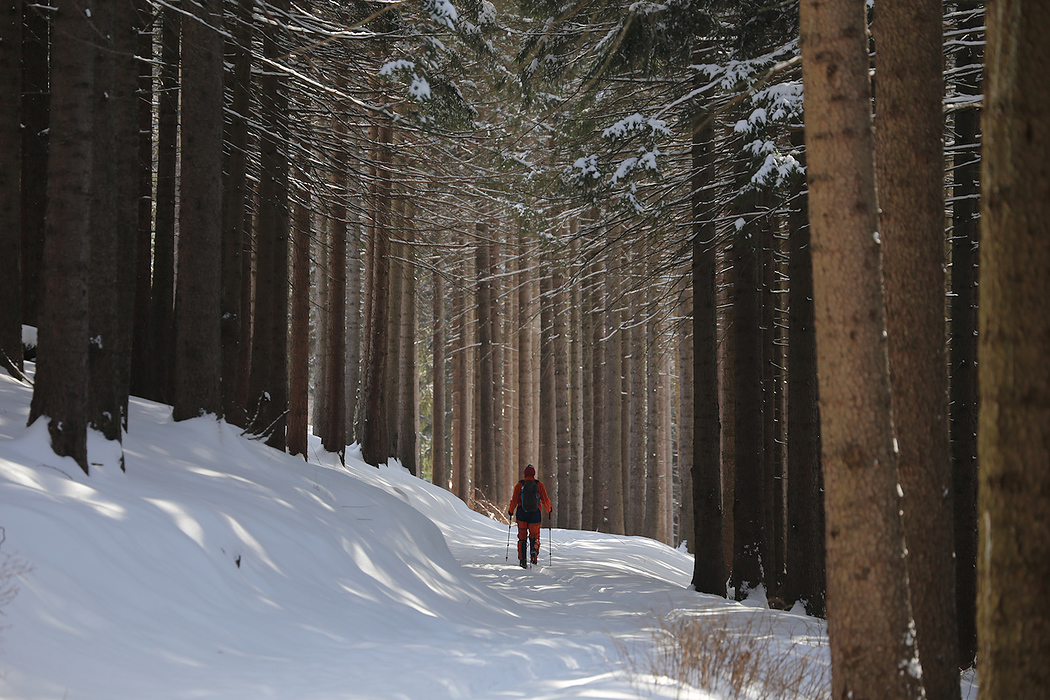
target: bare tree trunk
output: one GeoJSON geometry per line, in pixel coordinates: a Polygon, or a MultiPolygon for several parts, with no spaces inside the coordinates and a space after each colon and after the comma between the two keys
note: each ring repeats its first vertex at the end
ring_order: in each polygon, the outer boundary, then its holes
{"type": "Polygon", "coordinates": [[[807,174],[812,235],[823,457],[827,511],[828,614],[833,696],[914,698],[923,696],[911,618],[891,416],[878,238],[865,3],[860,0],[805,1],[800,5],[803,78],[806,91],[805,133],[808,150],[807,174]]]}
{"type": "Polygon", "coordinates": [[[1044,603],[1050,572],[1050,368],[1050,317],[1043,306],[1050,293],[1050,199],[1047,195],[1047,164],[1050,160],[1050,140],[1043,125],[1050,110],[1050,85],[1046,78],[1050,65],[1050,5],[1028,0],[1000,0],[987,6],[987,50],[981,220],[981,293],[979,344],[979,495],[980,533],[978,567],[978,667],[981,697],[994,699],[1040,697],[1050,688],[1050,616],[1044,603]]]}
{"type": "MultiPolygon", "coordinates": [[[[585,457],[583,437],[585,418],[583,393],[584,389],[582,369],[583,361],[583,339],[581,326],[582,316],[582,295],[578,277],[581,271],[578,267],[573,274],[574,280],[571,291],[570,314],[570,325],[572,332],[570,367],[571,402],[570,419],[570,451],[568,501],[569,519],[566,527],[574,529],[581,529],[583,516],[583,461],[585,457]]],[[[574,219],[571,233],[570,256],[572,260],[579,260],[579,248],[576,236],[579,222],[574,219]]]]}
{"type": "Polygon", "coordinates": [[[945,355],[944,206],[942,0],[902,2],[889,2],[880,7],[874,27],[877,49],[875,159],[880,213],[878,225],[881,238],[892,403],[907,555],[909,587],[927,698],[959,698],[954,562],[951,453],[949,440],[947,359],[945,355]]]}
{"type": "Polygon", "coordinates": [[[678,533],[672,545],[680,546],[683,541],[687,542],[688,551],[696,554],[695,527],[692,474],[694,447],[695,393],[693,335],[692,331],[693,299],[692,285],[690,283],[682,292],[679,300],[675,336],[677,340],[677,357],[679,397],[678,424],[678,472],[680,484],[681,501],[678,511],[678,533]]]}
{"type": "MultiPolygon", "coordinates": [[[[287,78],[274,71],[268,71],[261,76],[260,112],[262,117],[259,196],[257,223],[257,268],[256,301],[251,374],[251,403],[248,412],[254,412],[253,432],[267,437],[265,444],[283,450],[286,444],[287,376],[288,235],[289,231],[288,170],[289,127],[287,78]]],[[[263,40],[263,53],[268,60],[282,55],[283,24],[267,27],[263,40]]],[[[266,0],[264,11],[280,14],[288,11],[288,0],[266,0]]]]}
{"type": "Polygon", "coordinates": [[[568,293],[561,261],[552,265],[552,282],[554,298],[553,329],[554,373],[555,380],[554,391],[556,422],[556,459],[558,508],[553,514],[553,525],[560,528],[568,528],[572,505],[570,494],[571,435],[570,406],[569,332],[568,319],[568,293]]]}
{"type": "Polygon", "coordinates": [[[446,351],[447,335],[446,326],[444,277],[441,271],[435,270],[433,274],[433,317],[434,321],[433,342],[433,366],[434,364],[432,423],[432,482],[445,489],[451,489],[448,453],[446,447],[446,351]]]}
{"type": "Polygon", "coordinates": [[[584,345],[584,414],[586,418],[584,437],[583,511],[582,526],[585,530],[603,530],[602,467],[606,460],[606,447],[603,441],[602,426],[604,422],[605,383],[602,339],[604,335],[605,324],[602,309],[602,294],[601,267],[592,260],[586,266],[583,291],[584,307],[582,330],[584,345]]]}
{"type": "Polygon", "coordinates": [[[361,380],[362,340],[362,286],[363,282],[361,252],[361,227],[357,215],[351,215],[352,231],[348,243],[346,350],[345,437],[347,445],[359,442],[356,419],[361,380]]]}
{"type": "Polygon", "coordinates": [[[180,206],[176,313],[175,386],[173,416],[176,421],[207,414],[222,415],[221,371],[221,275],[223,66],[221,0],[208,0],[193,7],[193,20],[183,26],[184,46],[182,72],[185,89],[182,108],[180,206]]]}
{"type": "Polygon", "coordinates": [[[535,301],[531,293],[532,261],[524,251],[521,255],[520,270],[517,276],[518,304],[517,329],[517,344],[519,360],[519,368],[517,389],[519,406],[517,465],[517,472],[523,470],[526,465],[538,460],[538,456],[533,449],[534,438],[533,423],[534,406],[533,395],[534,378],[532,373],[533,361],[532,329],[533,325],[532,309],[535,301]]]}
{"type": "MultiPolygon", "coordinates": [[[[977,587],[977,424],[978,404],[977,381],[977,311],[978,307],[977,262],[980,233],[978,202],[980,187],[980,109],[972,107],[955,112],[956,149],[953,156],[951,268],[950,421],[950,436],[953,456],[954,536],[959,657],[958,665],[964,669],[975,664],[977,648],[976,611],[977,587]]],[[[955,59],[957,73],[964,74],[956,88],[959,93],[975,96],[982,93],[980,73],[983,59],[979,45],[983,44],[984,3],[979,0],[968,0],[956,3],[964,15],[959,27],[969,31],[960,37],[955,59]]]]}
{"type": "MultiPolygon", "coordinates": [[[[625,470],[628,485],[625,491],[626,530],[629,535],[645,535],[655,538],[658,527],[656,513],[648,511],[647,505],[656,506],[648,489],[655,486],[656,435],[655,396],[657,379],[655,359],[658,349],[652,346],[655,339],[646,333],[652,327],[647,327],[646,317],[649,310],[640,284],[634,281],[629,299],[631,324],[630,332],[624,335],[629,338],[629,351],[625,356],[625,380],[627,384],[627,429],[629,448],[625,470]]],[[[634,261],[630,268],[633,273],[640,277],[645,274],[640,261],[634,261]]]]}
{"type": "Polygon", "coordinates": [[[390,236],[391,189],[389,165],[391,159],[392,127],[386,122],[379,128],[375,209],[373,230],[372,281],[369,308],[371,313],[366,316],[369,353],[365,370],[361,426],[362,459],[376,467],[388,459],[390,439],[387,430],[387,400],[385,391],[387,366],[388,301],[390,282],[390,236]]]}
{"type": "MultiPolygon", "coordinates": [[[[823,483],[820,460],[820,424],[813,294],[813,274],[808,217],[807,194],[803,191],[804,181],[800,175],[791,188],[796,203],[790,213],[789,310],[788,405],[788,524],[786,562],[785,603],[790,605],[803,600],[808,614],[822,618],[826,615],[825,534],[823,483]]],[[[792,144],[798,148],[804,144],[801,129],[792,132],[792,144]]]]}
{"type": "MultiPolygon", "coordinates": [[[[454,333],[453,361],[453,482],[456,495],[469,505],[471,501],[471,452],[473,441],[473,401],[472,382],[473,352],[466,293],[461,285],[455,285],[452,296],[454,333]]],[[[464,259],[461,279],[467,279],[471,271],[464,259]]]]}
{"type": "Polygon", "coordinates": [[[476,298],[478,318],[478,389],[479,413],[478,456],[478,482],[476,486],[478,496],[490,502],[497,500],[495,460],[495,397],[493,328],[494,322],[492,283],[492,246],[487,240],[488,226],[480,221],[477,225],[479,240],[476,250],[477,282],[476,298]]]}
{"type": "Polygon", "coordinates": [[[50,95],[48,52],[51,30],[50,11],[45,5],[22,0],[22,21],[24,25],[21,40],[21,109],[19,117],[21,128],[21,252],[21,282],[22,286],[21,309],[22,323],[35,327],[40,326],[44,245],[48,179],[49,145],[49,117],[50,95]]]}
{"type": "Polygon", "coordinates": [[[249,119],[251,108],[251,89],[252,45],[254,0],[239,0],[233,7],[236,22],[230,29],[226,51],[232,56],[233,70],[226,72],[226,90],[230,95],[230,108],[226,113],[224,137],[227,143],[224,171],[223,203],[222,285],[223,407],[227,421],[243,427],[245,423],[245,408],[237,401],[237,380],[240,358],[241,325],[246,322],[246,309],[242,308],[242,280],[246,235],[244,223],[246,219],[249,119]]]}
{"type": "Polygon", "coordinates": [[[606,314],[604,351],[604,418],[602,428],[602,440],[605,446],[604,459],[600,465],[606,470],[600,479],[602,487],[599,491],[603,513],[599,526],[601,531],[616,534],[624,534],[624,499],[622,475],[623,466],[622,437],[623,422],[622,417],[623,392],[622,388],[621,313],[619,306],[622,302],[620,297],[622,280],[618,271],[606,269],[606,314]]]}
{"type": "Polygon", "coordinates": [[[133,0],[118,0],[98,5],[94,21],[103,31],[100,48],[95,55],[95,93],[94,152],[107,154],[106,158],[95,158],[93,164],[93,194],[91,218],[91,264],[89,297],[91,346],[89,352],[89,425],[103,434],[108,440],[120,442],[126,425],[131,366],[131,327],[134,305],[135,250],[138,216],[138,69],[135,55],[138,48],[138,14],[133,0]]]}
{"type": "Polygon", "coordinates": [[[401,380],[398,416],[398,448],[397,455],[402,465],[413,475],[419,475],[419,393],[417,335],[417,299],[413,244],[415,236],[412,204],[406,201],[405,205],[409,214],[403,227],[404,240],[402,262],[400,266],[402,279],[400,321],[400,365],[398,374],[401,380]]]}
{"type": "MultiPolygon", "coordinates": [[[[308,461],[310,325],[310,240],[311,236],[310,195],[306,187],[299,190],[295,199],[292,233],[292,265],[291,326],[289,352],[289,412],[287,424],[287,452],[292,455],[300,455],[308,461]]],[[[298,179],[303,178],[302,173],[298,173],[298,179]]]]}
{"type": "Polygon", "coordinates": [[[156,197],[153,251],[153,278],[150,307],[149,376],[147,398],[170,404],[173,400],[174,333],[175,249],[177,182],[178,113],[181,88],[179,75],[181,18],[177,3],[161,9],[161,51],[160,82],[158,98],[156,197]]]}
{"type": "Polygon", "coordinates": [[[28,424],[46,416],[54,454],[71,457],[87,472],[86,422],[88,403],[88,293],[94,75],[92,29],[83,4],[64,0],[56,5],[51,62],[51,143],[48,167],[47,204],[43,279],[35,383],[28,424]]]}
{"type": "Polygon", "coordinates": [[[21,208],[20,185],[22,166],[21,104],[22,88],[21,48],[22,44],[22,0],[5,0],[0,6],[0,45],[5,49],[0,54],[0,99],[7,105],[0,115],[0,277],[4,282],[0,287],[0,365],[16,378],[21,378],[23,363],[21,339],[22,311],[21,236],[21,208]]]}
{"type": "Polygon", "coordinates": [[[555,328],[554,317],[556,312],[550,254],[546,252],[540,280],[541,337],[540,364],[540,388],[539,463],[537,467],[537,478],[543,480],[554,509],[553,517],[558,518],[560,507],[557,472],[558,468],[557,435],[558,426],[556,404],[556,350],[554,340],[555,328]]]}

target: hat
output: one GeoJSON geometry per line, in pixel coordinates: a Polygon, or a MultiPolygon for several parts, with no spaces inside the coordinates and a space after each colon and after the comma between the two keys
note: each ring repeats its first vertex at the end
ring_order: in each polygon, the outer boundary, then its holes
{"type": "Polygon", "coordinates": [[[535,477],[535,470],[531,464],[524,469],[523,476],[526,478],[535,477]]]}

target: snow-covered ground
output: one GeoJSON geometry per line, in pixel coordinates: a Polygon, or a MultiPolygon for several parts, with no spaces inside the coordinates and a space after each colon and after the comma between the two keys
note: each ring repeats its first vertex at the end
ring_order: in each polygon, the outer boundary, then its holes
{"type": "Polygon", "coordinates": [[[562,530],[544,531],[540,566],[525,572],[516,566],[507,527],[475,513],[450,494],[393,467],[374,469],[350,455],[345,469],[314,440],[309,463],[242,437],[236,428],[208,417],[174,424],[169,407],[134,399],[124,445],[127,473],[120,472],[110,445],[100,439],[90,444],[91,477],[70,460],[53,456],[43,424],[25,428],[32,389],[0,375],[0,698],[32,700],[145,700],[185,698],[316,700],[363,698],[699,698],[727,698],[627,671],[650,654],[658,621],[700,614],[732,630],[760,623],[790,664],[807,658],[817,674],[828,665],[824,627],[818,620],[690,592],[690,556],[650,540],[562,530]]]}

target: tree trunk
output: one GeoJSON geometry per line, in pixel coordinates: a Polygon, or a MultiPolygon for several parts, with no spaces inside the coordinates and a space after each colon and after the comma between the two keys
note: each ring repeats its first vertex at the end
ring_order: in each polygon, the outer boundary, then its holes
{"type": "MultiPolygon", "coordinates": [[[[976,610],[977,586],[977,423],[978,405],[977,382],[977,311],[978,307],[977,262],[980,233],[978,206],[980,186],[980,109],[973,107],[955,112],[956,148],[953,155],[951,266],[950,431],[953,464],[954,528],[959,668],[974,666],[977,649],[976,610]]],[[[980,74],[983,58],[977,44],[983,37],[983,1],[968,0],[957,4],[964,16],[959,26],[970,31],[960,37],[955,59],[957,72],[965,75],[956,88],[959,93],[974,96],[981,94],[980,74]]]]}
{"type": "Polygon", "coordinates": [[[1050,365],[1050,317],[1043,306],[1050,295],[1050,173],[1050,141],[1044,125],[1050,109],[1050,83],[1045,79],[1050,66],[1050,5],[1028,0],[1000,0],[987,6],[987,50],[981,220],[981,294],[979,341],[979,495],[980,533],[978,567],[978,669],[982,699],[1043,697],[1050,686],[1050,614],[1043,603],[1050,578],[1050,365]]]}
{"type": "Polygon", "coordinates": [[[21,128],[22,71],[20,60],[20,51],[22,44],[22,0],[4,0],[0,5],[0,45],[5,49],[0,54],[0,99],[6,106],[0,116],[0,277],[4,282],[0,287],[0,365],[13,376],[20,379],[23,365],[21,338],[22,309],[21,243],[21,206],[20,193],[22,141],[21,128]],[[20,47],[18,52],[9,47],[20,47]]]}
{"type": "Polygon", "coordinates": [[[557,472],[558,468],[557,435],[558,426],[556,404],[556,349],[554,341],[555,328],[554,317],[556,310],[554,295],[550,253],[545,253],[543,267],[540,279],[541,338],[540,361],[540,388],[539,463],[537,467],[537,477],[544,482],[554,510],[553,517],[558,517],[560,507],[557,472]]]}
{"type": "Polygon", "coordinates": [[[161,60],[158,102],[156,195],[153,252],[153,277],[150,306],[150,325],[148,355],[149,368],[148,391],[144,397],[168,404],[173,402],[174,330],[175,252],[178,134],[178,108],[181,88],[179,76],[181,19],[178,2],[161,10],[161,60]]]}
{"type": "MultiPolygon", "coordinates": [[[[400,379],[400,393],[398,416],[398,458],[403,466],[413,475],[419,475],[419,395],[417,335],[417,322],[416,283],[413,246],[415,234],[413,216],[408,216],[401,230],[406,243],[402,245],[403,254],[400,266],[402,280],[400,300],[401,305],[399,334],[400,360],[398,375],[400,379]]],[[[405,203],[409,213],[414,213],[410,201],[405,203]]]]}
{"type": "Polygon", "coordinates": [[[222,290],[223,404],[226,421],[245,427],[245,407],[237,403],[237,376],[239,372],[241,324],[246,322],[246,309],[242,309],[242,257],[246,248],[244,227],[248,186],[247,182],[249,121],[251,115],[252,19],[255,0],[238,0],[232,9],[235,21],[227,41],[226,52],[232,59],[232,70],[225,74],[227,92],[230,96],[230,109],[226,112],[224,124],[226,140],[223,197],[222,290]]]}
{"type": "Polygon", "coordinates": [[[367,317],[369,350],[365,372],[362,404],[361,435],[362,459],[375,467],[388,460],[390,441],[387,426],[388,401],[384,389],[386,385],[388,333],[388,314],[391,262],[390,257],[391,189],[389,165],[391,159],[392,127],[384,123],[378,130],[378,148],[375,208],[374,212],[372,270],[370,313],[367,317]]]}
{"type": "Polygon", "coordinates": [[[356,430],[356,417],[360,399],[362,343],[362,290],[361,227],[357,215],[350,215],[353,228],[348,244],[347,302],[346,365],[346,423],[345,432],[347,445],[357,443],[360,437],[356,430]]]}
{"type": "Polygon", "coordinates": [[[130,383],[129,394],[142,397],[149,390],[148,383],[150,319],[149,315],[152,275],[153,207],[153,128],[154,96],[153,73],[154,56],[152,8],[147,0],[136,0],[138,36],[137,58],[138,86],[137,104],[138,122],[137,147],[138,151],[137,180],[138,201],[135,252],[135,285],[133,315],[130,383]]]}
{"type": "Polygon", "coordinates": [[[433,274],[433,317],[434,321],[433,344],[433,364],[434,368],[432,418],[432,482],[444,489],[451,489],[448,454],[446,447],[446,351],[447,333],[446,326],[444,277],[441,271],[435,270],[433,274]]]}
{"type": "Polygon", "coordinates": [[[553,330],[554,372],[555,381],[554,390],[556,421],[556,459],[558,508],[552,515],[553,527],[568,528],[572,505],[570,490],[570,470],[572,445],[571,440],[570,402],[571,396],[569,325],[568,289],[560,260],[552,265],[552,282],[554,298],[553,330]]]}
{"type": "MultiPolygon", "coordinates": [[[[473,416],[472,368],[473,364],[472,342],[466,293],[461,285],[455,285],[452,296],[454,329],[453,366],[453,480],[455,492],[468,506],[471,501],[471,456],[473,416]]],[[[464,259],[464,268],[461,278],[468,279],[470,271],[464,259]]]]}
{"type": "MultiPolygon", "coordinates": [[[[719,400],[716,254],[713,183],[715,176],[713,149],[714,130],[709,122],[694,130],[691,152],[692,281],[693,393],[693,460],[691,466],[694,530],[688,534],[693,538],[694,565],[692,584],[699,593],[726,596],[726,578],[723,526],[723,511],[719,400]]],[[[697,118],[707,117],[702,112],[697,118]]]]}
{"type": "Polygon", "coordinates": [[[48,53],[50,37],[50,11],[46,6],[27,0],[22,0],[24,29],[21,39],[22,89],[21,108],[21,244],[22,323],[39,328],[42,288],[42,276],[48,179],[50,95],[48,53]]]}
{"type": "Polygon", "coordinates": [[[133,0],[116,0],[98,5],[94,20],[103,30],[102,46],[95,56],[95,93],[94,152],[108,156],[94,159],[91,225],[90,337],[89,364],[90,378],[88,423],[110,440],[120,442],[127,417],[131,354],[131,326],[134,304],[135,249],[138,218],[138,69],[135,55],[138,48],[138,14],[133,0]]]}
{"type": "Polygon", "coordinates": [[[621,272],[605,269],[606,279],[606,318],[603,348],[604,356],[604,386],[605,394],[602,439],[605,446],[605,460],[599,464],[606,471],[600,476],[603,516],[599,526],[602,532],[625,534],[624,499],[622,474],[623,466],[622,440],[623,420],[622,416],[623,392],[621,339],[621,310],[618,306],[622,301],[621,297],[622,285],[621,272]]]}
{"type": "Polygon", "coordinates": [[[477,462],[479,479],[475,486],[479,497],[493,503],[497,500],[495,462],[495,400],[493,326],[494,322],[491,265],[492,246],[487,240],[488,226],[480,221],[477,225],[479,240],[476,250],[477,284],[476,299],[478,318],[478,377],[479,425],[477,462]]]}
{"type": "MultiPolygon", "coordinates": [[[[807,200],[803,177],[799,175],[792,187],[792,197],[797,203],[792,207],[789,220],[789,354],[788,358],[787,527],[786,577],[784,601],[788,606],[802,600],[809,615],[823,618],[826,613],[824,492],[820,458],[821,454],[816,345],[814,322],[813,273],[807,200]]],[[[793,146],[801,152],[803,132],[795,129],[791,136],[793,146]]]]}
{"type": "MultiPolygon", "coordinates": [[[[648,308],[640,282],[634,281],[629,298],[630,331],[624,334],[630,347],[624,357],[627,400],[627,424],[628,450],[626,454],[625,523],[627,534],[656,538],[657,518],[653,512],[647,512],[650,496],[649,489],[654,486],[656,439],[655,393],[657,368],[654,361],[658,350],[654,336],[646,337],[648,308]]],[[[634,260],[629,270],[640,278],[645,274],[640,261],[634,260]]]]}
{"type": "Polygon", "coordinates": [[[183,26],[184,47],[182,64],[183,92],[182,107],[180,205],[176,311],[175,384],[173,417],[177,421],[208,414],[222,416],[221,363],[221,301],[223,66],[223,53],[221,0],[205,0],[192,6],[193,18],[183,26]]]}
{"type": "Polygon", "coordinates": [[[808,158],[818,361],[827,516],[828,615],[833,697],[873,698],[877,697],[918,698],[922,691],[909,602],[892,427],[879,256],[865,3],[861,0],[805,1],[800,5],[803,78],[806,91],[805,127],[808,158]]]}
{"type": "MultiPolygon", "coordinates": [[[[335,197],[331,204],[329,224],[330,244],[327,269],[329,284],[328,292],[327,343],[321,350],[325,355],[325,414],[318,419],[323,446],[327,451],[344,456],[346,443],[345,426],[345,372],[347,257],[347,175],[343,161],[337,160],[333,177],[333,186],[335,197]]],[[[334,132],[342,136],[343,129],[337,124],[334,132]]]]}
{"type": "Polygon", "coordinates": [[[533,315],[532,311],[535,300],[530,292],[532,278],[531,259],[524,251],[521,255],[520,269],[516,279],[518,293],[517,344],[519,360],[519,370],[517,388],[519,407],[517,465],[516,471],[520,473],[526,465],[538,461],[538,456],[533,449],[534,438],[533,419],[534,408],[533,395],[534,377],[532,371],[533,364],[532,339],[533,315]]]}
{"type": "Polygon", "coordinates": [[[763,363],[762,302],[760,292],[760,249],[758,225],[750,221],[738,230],[733,242],[735,271],[733,345],[735,404],[735,477],[733,518],[734,524],[734,556],[732,580],[736,600],[746,600],[752,590],[765,583],[767,570],[771,564],[767,547],[767,493],[771,486],[766,479],[763,458],[763,406],[762,383],[763,363]]]}
{"type": "MultiPolygon", "coordinates": [[[[291,326],[289,349],[289,408],[287,424],[287,452],[292,455],[300,455],[308,462],[310,345],[310,242],[311,236],[310,193],[305,186],[297,192],[292,223],[292,261],[291,326]]],[[[299,171],[296,178],[301,181],[303,174],[299,171]]]]}
{"type": "Polygon", "coordinates": [[[907,552],[908,580],[927,699],[959,698],[953,547],[952,475],[948,426],[948,385],[945,343],[944,206],[942,0],[908,1],[881,4],[874,26],[877,52],[875,158],[879,203],[888,350],[892,405],[907,552]]]}
{"type": "MultiPolygon", "coordinates": [[[[572,529],[581,529],[583,516],[583,464],[587,454],[584,450],[585,443],[583,435],[586,416],[583,400],[584,387],[582,370],[584,341],[581,330],[582,314],[582,292],[578,279],[581,270],[578,266],[574,271],[571,293],[570,312],[570,323],[572,339],[570,353],[570,442],[569,487],[563,498],[568,497],[568,503],[566,508],[569,512],[567,526],[572,529]]],[[[576,237],[578,233],[578,222],[574,219],[571,232],[570,255],[574,261],[579,259],[579,246],[576,237]]]]}
{"type": "Polygon", "coordinates": [[[688,550],[695,554],[696,550],[692,471],[694,448],[694,414],[695,410],[694,395],[695,390],[692,321],[693,309],[691,280],[680,295],[675,331],[678,374],[678,458],[677,463],[681,498],[678,510],[678,528],[677,535],[672,544],[677,547],[686,541],[688,550]]]}
{"type": "Polygon", "coordinates": [[[94,67],[93,30],[85,12],[94,5],[64,0],[56,3],[51,61],[51,116],[43,279],[35,383],[28,424],[46,416],[54,454],[71,457],[88,473],[86,436],[88,400],[88,348],[89,318],[88,291],[91,194],[94,67]]]}

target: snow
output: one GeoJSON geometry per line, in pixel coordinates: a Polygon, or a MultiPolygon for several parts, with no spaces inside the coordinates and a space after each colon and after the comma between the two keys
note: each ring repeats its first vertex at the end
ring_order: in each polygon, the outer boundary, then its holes
{"type": "Polygon", "coordinates": [[[118,446],[93,433],[89,439],[90,477],[71,460],[53,455],[43,420],[25,428],[32,389],[4,375],[0,383],[0,698],[82,700],[219,698],[223,700],[399,698],[721,698],[729,695],[686,688],[659,677],[629,674],[625,660],[646,658],[664,621],[699,615],[737,631],[757,620],[785,657],[828,663],[824,624],[801,613],[770,611],[757,596],[743,605],[690,591],[691,556],[646,538],[560,530],[544,531],[540,567],[525,571],[514,565],[508,527],[471,511],[453,495],[412,476],[400,466],[369,467],[349,448],[345,469],[312,438],[309,462],[272,450],[211,416],[175,423],[167,406],[132,398],[121,473],[118,446]]]}

